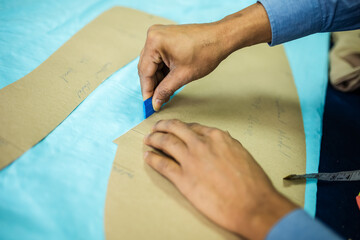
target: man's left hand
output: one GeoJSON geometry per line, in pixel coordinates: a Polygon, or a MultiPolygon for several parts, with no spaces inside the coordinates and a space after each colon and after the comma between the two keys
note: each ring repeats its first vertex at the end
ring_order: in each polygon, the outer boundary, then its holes
{"type": "Polygon", "coordinates": [[[161,174],[170,180],[193,205],[209,218],[224,228],[250,239],[264,239],[271,228],[277,221],[297,206],[277,192],[263,170],[240,142],[230,136],[228,132],[194,123],[187,124],[178,120],[163,120],[154,125],[152,131],[144,140],[145,144],[164,152],[167,156],[150,151],[146,152],[144,158],[147,163],[161,174]]]}

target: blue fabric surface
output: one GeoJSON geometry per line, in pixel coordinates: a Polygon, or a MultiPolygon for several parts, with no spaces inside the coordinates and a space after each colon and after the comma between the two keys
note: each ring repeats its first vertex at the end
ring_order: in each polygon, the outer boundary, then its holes
{"type": "MultiPolygon", "coordinates": [[[[61,123],[51,134],[8,167],[0,172],[0,239],[104,239],[103,218],[107,184],[116,148],[112,141],[143,120],[143,104],[137,72],[137,59],[114,74],[102,84],[61,123]]],[[[49,0],[36,1],[26,0],[0,0],[0,89],[22,77],[34,69],[88,22],[105,10],[115,5],[127,6],[171,19],[180,23],[199,22],[207,22],[217,20],[246,6],[255,1],[235,1],[177,0],[170,4],[164,0],[147,1],[143,0],[136,1],[120,0],[98,1],[94,0],[82,1],[65,0],[61,1],[49,0]]],[[[322,107],[326,84],[328,35],[321,34],[292,42],[285,46],[298,89],[304,120],[307,145],[307,170],[317,172],[321,132],[322,107]]],[[[315,214],[315,201],[316,185],[310,185],[312,190],[306,193],[306,208],[311,214],[315,214]]]]}
{"type": "MultiPolygon", "coordinates": [[[[322,134],[322,118],[324,109],[326,89],[328,78],[328,63],[329,33],[324,33],[310,36],[286,43],[285,46],[286,52],[293,74],[300,101],[304,125],[304,129],[306,138],[306,173],[318,173],[321,140],[322,134]]],[[[304,208],[311,216],[315,216],[317,183],[317,180],[307,180],[305,195],[305,203],[304,208]]]]}
{"type": "Polygon", "coordinates": [[[290,239],[297,240],[307,240],[314,239],[318,240],[322,239],[331,240],[338,240],[343,239],[326,226],[319,221],[312,218],[304,211],[299,209],[293,211],[288,214],[278,222],[274,228],[270,231],[265,240],[286,240],[290,239]]]}

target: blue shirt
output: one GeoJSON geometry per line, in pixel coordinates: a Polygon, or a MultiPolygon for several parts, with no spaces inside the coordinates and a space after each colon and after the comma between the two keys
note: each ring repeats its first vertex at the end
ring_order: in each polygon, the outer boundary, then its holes
{"type": "MultiPolygon", "coordinates": [[[[360,0],[258,0],[264,7],[267,13],[270,22],[272,34],[272,41],[269,45],[273,46],[318,32],[326,32],[351,30],[360,28],[360,0]]],[[[295,210],[284,217],[271,229],[267,236],[267,240],[298,239],[329,239],[336,240],[341,238],[320,222],[312,218],[302,210],[295,210]]]]}
{"type": "Polygon", "coordinates": [[[320,222],[310,217],[304,210],[299,209],[293,211],[281,219],[270,231],[267,236],[266,240],[287,240],[291,239],[298,240],[309,240],[316,239],[323,240],[321,239],[332,240],[340,240],[341,238],[335,233],[327,227],[320,222]]]}
{"type": "Polygon", "coordinates": [[[327,32],[351,30],[360,28],[360,0],[258,0],[264,7],[268,15],[270,21],[272,33],[272,41],[269,45],[273,46],[318,32],[327,32]]]}

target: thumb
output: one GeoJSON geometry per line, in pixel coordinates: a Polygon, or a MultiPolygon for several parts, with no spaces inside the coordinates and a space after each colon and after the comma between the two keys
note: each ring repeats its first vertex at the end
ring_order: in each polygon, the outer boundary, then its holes
{"type": "Polygon", "coordinates": [[[176,69],[171,70],[166,76],[158,85],[155,89],[155,91],[153,97],[153,107],[155,111],[159,111],[162,105],[163,104],[168,101],[170,97],[174,94],[174,92],[184,85],[186,84],[186,78],[184,72],[178,69],[178,68],[174,68],[176,69]]]}

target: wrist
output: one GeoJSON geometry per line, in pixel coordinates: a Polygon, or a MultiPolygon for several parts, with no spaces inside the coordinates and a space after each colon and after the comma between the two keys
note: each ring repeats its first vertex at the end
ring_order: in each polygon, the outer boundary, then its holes
{"type": "Polygon", "coordinates": [[[261,43],[271,42],[271,26],[265,9],[260,3],[256,3],[238,12],[228,16],[219,21],[215,23],[217,26],[217,35],[224,51],[228,55],[237,50],[245,47],[261,43]]]}
{"type": "Polygon", "coordinates": [[[241,229],[246,229],[246,232],[242,231],[238,234],[245,234],[246,237],[250,239],[265,239],[270,230],[276,225],[279,220],[289,213],[298,208],[296,205],[286,198],[279,193],[274,191],[268,194],[263,194],[261,200],[257,201],[249,210],[246,216],[246,227],[242,225],[241,229]]]}

